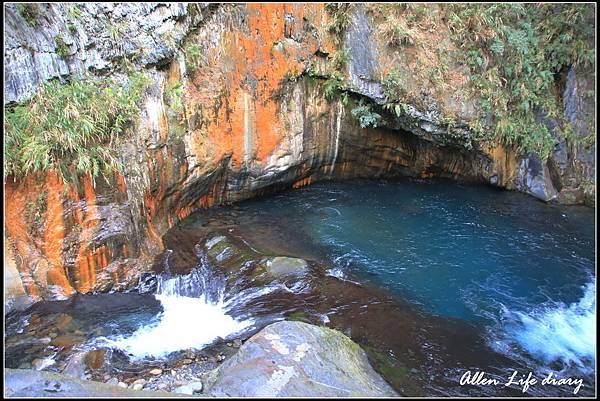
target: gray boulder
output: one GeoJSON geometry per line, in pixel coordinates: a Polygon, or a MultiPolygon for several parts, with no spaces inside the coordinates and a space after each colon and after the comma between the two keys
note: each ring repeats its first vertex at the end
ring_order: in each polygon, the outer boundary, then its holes
{"type": "Polygon", "coordinates": [[[318,397],[399,396],[376,372],[369,363],[366,353],[349,338],[337,331],[300,322],[282,321],[268,326],[245,342],[237,353],[218,369],[216,379],[206,393],[211,396],[258,397],[318,397]]]}
{"type": "Polygon", "coordinates": [[[552,183],[549,170],[547,164],[542,162],[536,154],[532,153],[527,157],[521,160],[519,166],[517,173],[517,189],[521,191],[529,194],[537,198],[546,202],[553,200],[557,197],[557,192],[552,183]]]}

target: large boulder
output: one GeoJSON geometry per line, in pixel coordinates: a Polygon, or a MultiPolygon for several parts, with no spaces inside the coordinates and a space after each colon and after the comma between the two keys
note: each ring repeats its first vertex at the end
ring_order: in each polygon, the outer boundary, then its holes
{"type": "Polygon", "coordinates": [[[282,321],[268,326],[245,342],[236,355],[221,365],[214,382],[207,392],[212,396],[257,397],[308,397],[397,396],[396,392],[376,373],[369,363],[366,353],[349,338],[337,331],[300,322],[282,321]]]}
{"type": "Polygon", "coordinates": [[[517,173],[517,189],[521,191],[529,194],[537,198],[546,202],[553,200],[557,197],[557,192],[552,183],[549,170],[547,164],[543,162],[536,154],[533,153],[522,159],[519,165],[517,173]]]}

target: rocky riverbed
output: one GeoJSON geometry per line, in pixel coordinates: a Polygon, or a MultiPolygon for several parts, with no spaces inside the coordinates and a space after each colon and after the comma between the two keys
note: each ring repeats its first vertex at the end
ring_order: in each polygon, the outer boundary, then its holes
{"type": "MultiPolygon", "coordinates": [[[[71,397],[75,396],[94,397],[125,397],[134,396],[145,397],[183,395],[289,397],[310,396],[314,397],[369,396],[395,396],[395,392],[372,368],[364,351],[347,337],[337,331],[300,322],[285,321],[271,324],[249,339],[228,359],[218,368],[209,370],[203,359],[189,353],[179,366],[174,366],[170,369],[155,368],[121,381],[115,377],[109,378],[106,383],[96,380],[81,380],[66,372],[62,374],[21,369],[6,369],[6,395],[10,397],[33,396],[71,397]]],[[[89,360],[89,352],[84,359],[89,360]]],[[[208,363],[220,362],[216,360],[208,363]]]]}
{"type": "MultiPolygon", "coordinates": [[[[326,269],[318,263],[287,256],[276,256],[256,250],[240,237],[230,235],[225,226],[174,230],[166,240],[180,242],[176,252],[168,251],[156,258],[154,273],[143,275],[133,292],[85,295],[77,294],[68,300],[37,303],[23,313],[13,312],[7,316],[8,332],[6,347],[8,367],[39,372],[41,379],[48,372],[56,373],[58,382],[68,384],[62,395],[70,397],[72,386],[98,395],[106,388],[72,384],[84,380],[130,390],[157,391],[190,395],[218,394],[223,395],[301,396],[309,393],[314,396],[386,395],[397,394],[371,367],[366,353],[341,332],[307,324],[329,322],[326,312],[336,303],[349,304],[354,294],[366,291],[356,284],[328,275],[326,269]],[[218,321],[203,322],[199,310],[191,309],[187,321],[199,320],[199,326],[176,326],[187,322],[178,321],[163,337],[159,332],[158,343],[144,343],[138,338],[151,338],[175,312],[168,307],[167,300],[197,300],[196,296],[219,305],[225,300],[231,306],[223,312],[251,326],[241,325],[242,331],[208,339],[206,344],[195,342],[195,333],[206,331],[207,325],[219,325],[218,321]],[[190,331],[189,344],[194,346],[169,349],[160,354],[156,347],[175,341],[182,331],[190,331]],[[253,372],[256,384],[243,386],[248,359],[260,359],[261,373],[253,372]],[[155,353],[140,357],[136,352],[140,344],[155,353]]],[[[47,391],[42,388],[13,389],[15,395],[47,391]]]]}

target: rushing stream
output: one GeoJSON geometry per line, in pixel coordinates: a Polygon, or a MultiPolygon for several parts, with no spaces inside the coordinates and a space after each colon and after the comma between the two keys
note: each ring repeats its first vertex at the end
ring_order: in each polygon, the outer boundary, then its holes
{"type": "MultiPolygon", "coordinates": [[[[58,328],[67,317],[76,350],[107,349],[112,353],[111,367],[133,372],[138,365],[154,366],[188,349],[200,350],[237,339],[245,339],[270,322],[286,318],[305,320],[339,329],[361,344],[380,373],[401,393],[407,395],[522,395],[521,387],[460,385],[460,377],[467,371],[485,371],[487,376],[505,383],[512,372],[544,378],[552,371],[555,376],[584,379],[577,395],[593,395],[595,368],[595,215],[591,208],[549,206],[524,195],[478,186],[466,186],[444,181],[384,180],[319,184],[269,197],[193,214],[165,236],[166,252],[157,259],[151,290],[138,293],[76,296],[72,300],[37,304],[26,312],[7,317],[7,367],[29,364],[37,357],[37,369],[56,369],[62,349],[55,339],[65,337],[58,328]],[[268,255],[285,255],[310,259],[309,272],[300,278],[263,280],[262,265],[269,265],[268,255]],[[238,264],[237,257],[225,236],[250,254],[238,264]]],[[[526,394],[572,396],[574,386],[532,386],[526,394]]]]}

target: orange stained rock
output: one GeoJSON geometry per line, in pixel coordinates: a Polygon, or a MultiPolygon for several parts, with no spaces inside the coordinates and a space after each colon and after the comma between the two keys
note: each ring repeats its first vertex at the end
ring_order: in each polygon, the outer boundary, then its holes
{"type": "MultiPolygon", "coordinates": [[[[158,194],[156,198],[151,195],[149,191],[146,191],[144,195],[144,203],[146,210],[145,216],[147,225],[146,226],[148,235],[150,240],[162,246],[162,236],[156,230],[154,226],[154,218],[157,212],[157,199],[161,199],[158,194]]],[[[164,190],[158,190],[159,194],[163,194],[164,190]]]]}
{"type": "Polygon", "coordinates": [[[204,208],[208,208],[213,206],[214,204],[214,199],[211,193],[209,193],[201,197],[199,203],[200,207],[204,208]]]}
{"type": "Polygon", "coordinates": [[[81,232],[79,240],[79,246],[75,262],[75,268],[76,276],[75,283],[77,291],[84,293],[92,290],[96,282],[97,264],[94,257],[94,250],[89,248],[88,244],[90,243],[100,223],[100,217],[96,201],[96,196],[92,178],[89,174],[85,174],[82,178],[84,193],[85,208],[83,212],[83,221],[81,222],[84,228],[81,232]]]}
{"type": "Polygon", "coordinates": [[[498,184],[504,186],[510,187],[511,183],[514,182],[514,178],[517,173],[518,165],[516,156],[516,152],[507,151],[505,147],[499,144],[498,145],[485,148],[484,144],[484,150],[489,154],[493,161],[496,168],[496,172],[498,176],[498,184]]]}
{"type": "Polygon", "coordinates": [[[73,289],[66,275],[62,256],[64,237],[63,204],[61,196],[64,184],[57,174],[50,173],[40,177],[44,179],[44,186],[29,173],[20,183],[15,183],[9,176],[5,184],[5,224],[6,234],[11,237],[15,244],[20,263],[17,264],[26,291],[28,295],[36,296],[41,295],[38,286],[46,283],[39,283],[30,273],[29,269],[41,262],[48,262],[41,264],[48,266],[44,276],[38,278],[45,281],[49,285],[55,285],[61,288],[65,295],[71,294],[73,289]],[[26,221],[26,208],[30,205],[35,205],[38,200],[38,196],[46,191],[46,202],[45,223],[43,227],[41,249],[36,246],[37,238],[31,238],[28,229],[32,222],[26,221]]]}
{"type": "MultiPolygon", "coordinates": [[[[240,167],[244,161],[254,159],[264,162],[274,151],[285,135],[283,124],[278,114],[278,104],[275,97],[287,74],[297,75],[303,71],[311,55],[317,50],[318,42],[309,34],[305,35],[302,44],[284,36],[286,16],[292,16],[294,21],[293,34],[303,28],[305,14],[309,15],[314,22],[321,23],[324,4],[283,4],[271,3],[259,4],[245,4],[247,29],[234,29],[224,34],[219,48],[209,59],[213,65],[197,70],[194,80],[196,87],[205,87],[219,81],[224,88],[222,98],[210,99],[214,105],[209,113],[206,135],[194,135],[192,148],[197,155],[201,155],[206,140],[212,151],[208,156],[213,163],[230,154],[233,168],[240,167]]],[[[200,104],[211,94],[190,88],[190,97],[200,104]]]]}
{"type": "Polygon", "coordinates": [[[123,193],[127,192],[127,187],[124,175],[121,175],[123,174],[117,172],[116,174],[117,186],[118,190],[123,193]]]}
{"type": "Polygon", "coordinates": [[[65,234],[63,208],[63,200],[61,196],[64,186],[62,179],[55,173],[50,172],[46,176],[47,206],[46,223],[44,229],[44,252],[47,258],[49,265],[48,275],[47,280],[49,285],[59,285],[68,295],[74,291],[66,275],[63,260],[63,245],[65,234]]]}
{"type": "Polygon", "coordinates": [[[170,154],[167,154],[166,162],[163,152],[168,150],[161,149],[153,151],[148,159],[151,182],[151,187],[144,192],[144,202],[146,225],[146,229],[149,239],[159,247],[162,247],[162,236],[157,229],[156,224],[163,222],[168,222],[169,215],[173,213],[162,207],[166,192],[166,188],[169,184],[173,166],[172,160],[169,159],[170,154]]]}
{"type": "Polygon", "coordinates": [[[303,179],[295,181],[293,184],[293,188],[299,188],[308,185],[310,185],[312,181],[312,177],[310,176],[303,179]]]}
{"type": "Polygon", "coordinates": [[[27,223],[24,218],[25,214],[25,207],[28,201],[27,198],[31,194],[27,189],[35,188],[35,182],[32,176],[28,175],[22,183],[16,182],[9,176],[5,181],[5,225],[6,235],[10,236],[13,240],[16,248],[16,254],[20,256],[15,258],[20,261],[17,265],[26,293],[35,296],[39,295],[39,291],[33,279],[27,270],[27,266],[23,266],[24,259],[22,255],[30,255],[32,251],[30,244],[31,240],[27,231],[27,223]]]}
{"type": "Polygon", "coordinates": [[[15,239],[21,239],[26,240],[28,236],[27,229],[27,224],[24,218],[25,212],[25,208],[28,202],[28,197],[31,193],[27,189],[35,188],[35,182],[32,176],[28,175],[23,182],[14,182],[11,176],[5,180],[5,228],[8,235],[15,239]]]}

